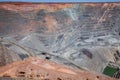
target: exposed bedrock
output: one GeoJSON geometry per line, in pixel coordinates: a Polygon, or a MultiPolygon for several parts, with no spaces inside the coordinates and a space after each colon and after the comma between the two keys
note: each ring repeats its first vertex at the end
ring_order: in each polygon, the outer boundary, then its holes
{"type": "Polygon", "coordinates": [[[23,59],[29,56],[33,56],[42,57],[60,63],[73,66],[81,67],[85,69],[94,71],[102,73],[104,68],[108,65],[109,62],[114,62],[118,64],[119,64],[119,59],[120,57],[115,57],[115,54],[120,54],[120,3],[115,3],[87,4],[86,3],[80,4],[45,4],[47,5],[39,4],[11,4],[5,3],[7,4],[0,4],[0,36],[4,39],[3,41],[5,45],[11,42],[14,44],[9,46],[5,46],[14,51],[23,59]],[[76,65],[71,65],[74,64],[76,65]]]}

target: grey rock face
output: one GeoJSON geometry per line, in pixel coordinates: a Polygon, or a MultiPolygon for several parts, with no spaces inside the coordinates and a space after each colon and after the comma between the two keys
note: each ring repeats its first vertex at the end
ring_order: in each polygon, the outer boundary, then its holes
{"type": "MultiPolygon", "coordinates": [[[[49,12],[46,10],[40,10],[35,13],[30,12],[30,13],[26,11],[22,12],[22,16],[20,13],[16,13],[13,11],[6,10],[2,9],[0,9],[0,23],[2,23],[0,28],[0,35],[4,37],[4,39],[15,43],[20,45],[25,48],[26,48],[26,50],[30,51],[32,56],[33,55],[39,57],[45,57],[45,56],[50,57],[50,61],[51,60],[69,65],[71,63],[88,70],[94,70],[92,71],[102,72],[105,67],[109,62],[110,61],[115,62],[114,56],[113,56],[116,50],[120,51],[120,22],[119,24],[120,18],[120,7],[119,3],[113,4],[112,3],[108,4],[104,4],[97,4],[94,6],[83,4],[74,4],[72,8],[67,8],[53,12],[49,12]],[[44,55],[42,55],[43,52],[48,54],[44,56],[44,55]],[[27,15],[27,17],[23,17],[27,15]],[[33,14],[32,18],[31,14],[33,14]],[[28,16],[30,17],[28,20],[28,16]],[[59,57],[61,58],[56,58],[59,57]]],[[[9,48],[17,52],[23,58],[28,56],[31,55],[25,52],[25,51],[20,49],[14,45],[13,47],[13,45],[9,47],[9,48]]]]}

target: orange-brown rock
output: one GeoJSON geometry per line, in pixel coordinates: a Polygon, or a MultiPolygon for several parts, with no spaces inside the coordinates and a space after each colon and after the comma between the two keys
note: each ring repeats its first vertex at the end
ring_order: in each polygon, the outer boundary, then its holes
{"type": "Polygon", "coordinates": [[[68,7],[72,7],[74,5],[72,4],[63,4],[65,3],[59,4],[39,4],[25,3],[8,3],[2,4],[1,2],[0,7],[1,7],[7,10],[16,11],[16,12],[21,11],[32,11],[45,9],[51,12],[55,12],[54,11],[63,9],[68,7]]]}
{"type": "Polygon", "coordinates": [[[0,68],[0,76],[3,77],[10,77],[14,78],[18,77],[21,78],[19,77],[31,78],[37,80],[115,80],[113,79],[100,74],[96,74],[91,72],[85,71],[74,69],[60,65],[57,64],[47,60],[41,59],[31,57],[23,61],[21,61],[15,62],[6,66],[0,68]]]}

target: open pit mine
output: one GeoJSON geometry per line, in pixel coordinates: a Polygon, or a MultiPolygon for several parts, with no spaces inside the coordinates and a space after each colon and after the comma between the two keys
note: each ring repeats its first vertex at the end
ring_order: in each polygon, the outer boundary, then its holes
{"type": "Polygon", "coordinates": [[[0,3],[0,80],[119,80],[120,78],[120,3],[13,3],[7,2],[9,3],[0,3]]]}

